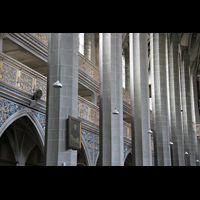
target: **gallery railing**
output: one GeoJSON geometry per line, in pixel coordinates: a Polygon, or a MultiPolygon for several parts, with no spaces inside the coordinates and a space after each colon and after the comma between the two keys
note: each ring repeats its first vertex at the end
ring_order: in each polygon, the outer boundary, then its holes
{"type": "Polygon", "coordinates": [[[131,141],[131,124],[127,123],[128,122],[123,121],[123,133],[124,137],[129,138],[131,141]]]}
{"type": "Polygon", "coordinates": [[[78,116],[80,116],[82,118],[92,122],[96,124],[97,126],[99,123],[99,107],[95,105],[89,101],[88,101],[80,96],[78,96],[78,116]]]}
{"type": "Polygon", "coordinates": [[[47,78],[41,74],[32,69],[27,66],[8,56],[6,54],[0,53],[0,81],[4,82],[5,83],[9,86],[15,87],[24,92],[32,95],[34,91],[38,89],[42,90],[42,95],[41,99],[42,101],[46,101],[46,86],[47,78]]]}
{"type": "MultiPolygon", "coordinates": [[[[32,45],[37,49],[41,51],[45,56],[46,59],[48,55],[48,33],[19,33],[13,34],[9,33],[11,34],[6,34],[10,37],[19,37],[32,45]]],[[[80,70],[82,74],[86,74],[87,78],[88,77],[94,82],[98,85],[100,83],[99,68],[98,66],[94,65],[91,61],[86,58],[80,53],[79,54],[79,72],[80,70]]],[[[123,89],[123,100],[128,104],[130,104],[130,93],[125,89],[123,89]]],[[[17,41],[20,42],[21,40],[17,41]]],[[[38,52],[37,50],[35,53],[38,52]]]]}
{"type": "MultiPolygon", "coordinates": [[[[0,54],[0,83],[4,84],[13,88],[20,90],[29,95],[32,96],[33,92],[38,89],[42,90],[43,95],[42,96],[41,100],[45,102],[46,102],[46,91],[47,87],[46,84],[47,82],[47,78],[34,70],[10,57],[5,54],[1,53],[0,54]]],[[[83,119],[87,120],[97,125],[99,125],[99,107],[88,101],[80,96],[78,98],[78,116],[83,119]]],[[[124,132],[124,137],[131,139],[130,135],[131,133],[131,125],[125,122],[123,122],[124,132]]]]}
{"type": "Polygon", "coordinates": [[[30,33],[28,34],[32,35],[38,39],[47,46],[48,46],[48,33],[30,33]]]}

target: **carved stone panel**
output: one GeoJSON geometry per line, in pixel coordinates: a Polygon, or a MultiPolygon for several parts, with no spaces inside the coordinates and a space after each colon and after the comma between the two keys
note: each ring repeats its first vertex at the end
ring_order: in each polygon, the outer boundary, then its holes
{"type": "Polygon", "coordinates": [[[1,76],[2,78],[0,80],[1,80],[14,86],[16,86],[17,70],[18,69],[16,69],[10,65],[7,65],[9,64],[3,62],[3,64],[1,68],[1,72],[2,76],[1,76]]]}
{"type": "Polygon", "coordinates": [[[32,93],[33,91],[32,92],[33,88],[33,78],[27,74],[25,72],[24,74],[22,70],[21,72],[20,81],[20,88],[27,92],[32,93]]]}

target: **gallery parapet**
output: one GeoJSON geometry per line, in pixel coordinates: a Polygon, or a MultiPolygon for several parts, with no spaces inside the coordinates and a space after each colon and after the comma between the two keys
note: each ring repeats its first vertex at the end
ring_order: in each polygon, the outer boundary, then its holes
{"type": "Polygon", "coordinates": [[[30,34],[37,38],[38,39],[48,47],[48,33],[28,33],[30,34]]]}
{"type": "Polygon", "coordinates": [[[19,89],[28,94],[32,95],[34,91],[38,89],[42,90],[43,94],[41,100],[46,101],[46,86],[47,78],[41,74],[23,64],[8,56],[6,54],[0,53],[0,81],[5,84],[9,86],[15,87],[19,89]]]}

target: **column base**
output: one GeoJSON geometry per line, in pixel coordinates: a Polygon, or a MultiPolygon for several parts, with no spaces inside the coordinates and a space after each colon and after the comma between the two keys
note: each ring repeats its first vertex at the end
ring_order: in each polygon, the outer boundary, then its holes
{"type": "Polygon", "coordinates": [[[58,165],[56,166],[77,166],[77,150],[74,150],[70,149],[64,152],[59,152],[58,157],[58,165]]]}

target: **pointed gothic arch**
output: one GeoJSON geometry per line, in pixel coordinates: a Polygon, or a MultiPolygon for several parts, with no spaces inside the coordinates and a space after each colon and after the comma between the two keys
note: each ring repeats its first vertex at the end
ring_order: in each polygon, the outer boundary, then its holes
{"type": "Polygon", "coordinates": [[[0,129],[0,137],[2,144],[6,148],[0,149],[3,156],[7,151],[11,152],[11,149],[14,154],[14,161],[10,152],[8,155],[1,158],[1,164],[3,163],[2,158],[5,159],[7,165],[10,161],[18,163],[16,165],[26,165],[27,160],[31,161],[30,165],[44,165],[44,132],[39,122],[35,116],[30,109],[24,109],[14,113],[11,117],[6,120],[0,129]],[[8,139],[6,140],[2,138],[8,139]]]}
{"type": "Polygon", "coordinates": [[[91,166],[92,166],[92,161],[88,150],[87,145],[85,141],[83,136],[81,134],[81,142],[83,150],[81,150],[85,152],[83,152],[85,157],[86,163],[86,165],[91,166]]]}
{"type": "Polygon", "coordinates": [[[44,153],[44,146],[45,134],[38,120],[35,116],[31,111],[30,109],[24,109],[19,111],[18,111],[11,116],[4,122],[0,128],[0,138],[1,136],[8,127],[15,121],[20,118],[24,116],[27,116],[33,124],[37,131],[36,132],[39,139],[39,141],[42,147],[44,153]]]}

